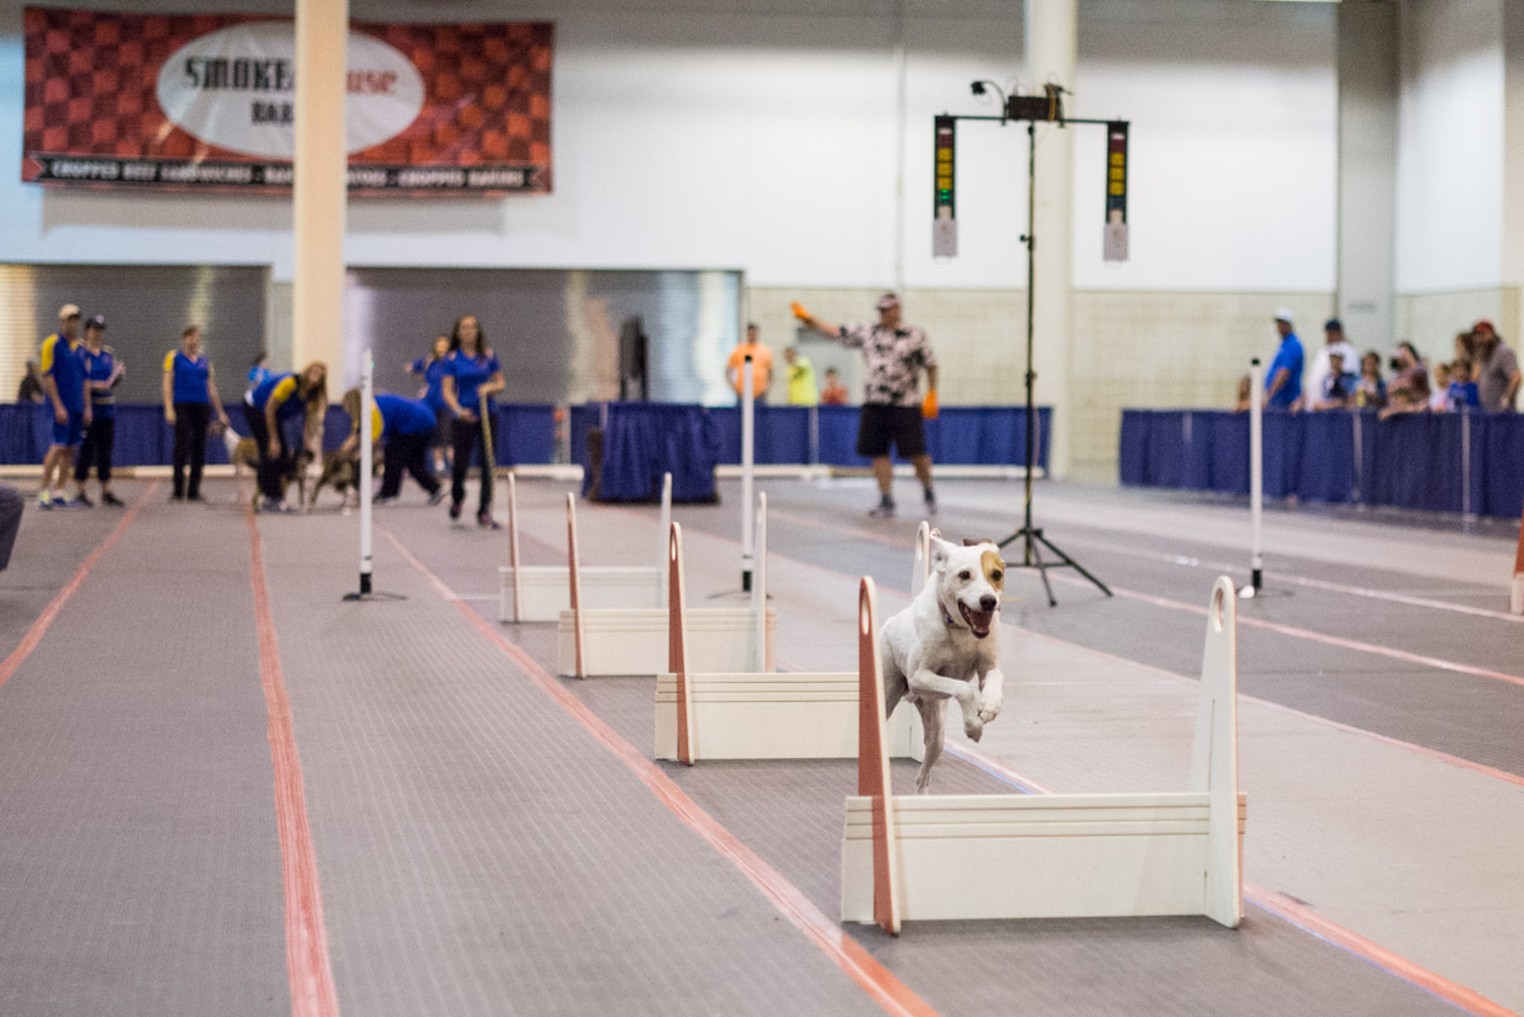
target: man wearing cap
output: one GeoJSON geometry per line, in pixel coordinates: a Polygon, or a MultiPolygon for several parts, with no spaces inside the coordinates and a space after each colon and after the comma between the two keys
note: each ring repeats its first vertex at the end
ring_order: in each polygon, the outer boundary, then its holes
{"type": "Polygon", "coordinates": [[[92,505],[85,488],[91,465],[95,467],[103,504],[120,507],[123,503],[110,488],[114,442],[115,418],[115,389],[125,373],[125,366],[116,359],[112,348],[102,343],[107,320],[101,315],[95,315],[85,323],[83,345],[80,351],[84,366],[85,392],[91,411],[91,421],[85,432],[74,470],[77,502],[88,507],[92,505]]]}
{"type": "MultiPolygon", "coordinates": [[[[1331,318],[1324,324],[1325,346],[1317,352],[1310,367],[1306,388],[1308,402],[1332,399],[1327,385],[1331,370],[1331,357],[1336,353],[1341,355],[1344,372],[1353,375],[1359,363],[1360,357],[1358,350],[1346,339],[1339,319],[1331,318]]],[[[1354,380],[1352,376],[1350,388],[1352,389],[1354,380]]]]}
{"type": "Polygon", "coordinates": [[[1265,384],[1266,407],[1278,409],[1291,409],[1302,397],[1302,377],[1304,361],[1303,347],[1294,331],[1291,312],[1283,308],[1276,313],[1275,324],[1282,341],[1268,371],[1265,384]]]}
{"type": "Polygon", "coordinates": [[[875,518],[893,517],[891,442],[900,455],[910,459],[923,488],[927,513],[936,513],[936,501],[932,484],[932,463],[925,444],[923,420],[937,415],[937,361],[922,329],[903,324],[900,298],[892,292],[884,294],[876,304],[880,319],[877,325],[838,326],[814,318],[796,303],[793,307],[794,315],[806,326],[851,348],[860,348],[864,355],[867,375],[857,443],[857,454],[870,457],[880,493],[880,503],[868,513],[875,518]],[[919,372],[924,369],[927,376],[927,393],[923,401],[918,388],[919,372]]]}
{"type": "Polygon", "coordinates": [[[1516,356],[1496,332],[1491,322],[1484,319],[1476,322],[1473,327],[1479,371],[1477,382],[1480,407],[1483,411],[1512,412],[1516,410],[1516,396],[1522,379],[1516,356]]]}
{"type": "Polygon", "coordinates": [[[45,509],[77,506],[64,498],[62,489],[72,465],[74,450],[81,441],[83,430],[90,422],[90,404],[85,400],[83,362],[79,354],[78,332],[80,321],[80,310],[75,304],[66,304],[59,310],[59,330],[43,340],[40,353],[40,364],[48,401],[54,417],[51,442],[44,459],[38,507],[45,509]]]}

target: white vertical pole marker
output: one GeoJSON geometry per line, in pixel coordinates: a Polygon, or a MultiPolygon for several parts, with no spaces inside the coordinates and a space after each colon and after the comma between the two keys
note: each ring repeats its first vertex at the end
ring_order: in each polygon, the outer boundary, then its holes
{"type": "Polygon", "coordinates": [[[757,506],[755,551],[757,556],[755,581],[751,592],[756,641],[752,671],[763,672],[770,670],[767,643],[766,614],[767,588],[767,495],[763,492],[757,495],[757,506]]]}
{"type": "Polygon", "coordinates": [[[744,358],[743,372],[741,455],[742,459],[742,543],[743,547],[742,566],[742,592],[750,592],[752,585],[752,577],[755,552],[753,515],[754,505],[754,404],[755,396],[753,359],[749,355],[744,358]]]}
{"type": "Polygon", "coordinates": [[[374,398],[373,383],[374,360],[371,350],[367,349],[363,358],[361,382],[360,459],[360,595],[365,596],[372,592],[373,554],[372,509],[373,457],[374,436],[372,430],[374,398]]]}
{"type": "Polygon", "coordinates": [[[1241,597],[1252,598],[1261,591],[1263,566],[1262,547],[1263,466],[1263,393],[1264,371],[1258,358],[1251,361],[1250,469],[1251,537],[1251,583],[1240,592],[1241,597]]]}

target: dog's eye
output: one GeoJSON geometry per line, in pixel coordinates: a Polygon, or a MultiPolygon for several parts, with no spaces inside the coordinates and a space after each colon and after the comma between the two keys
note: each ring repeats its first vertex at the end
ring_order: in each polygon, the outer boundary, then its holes
{"type": "Polygon", "coordinates": [[[959,579],[962,581],[969,581],[972,577],[970,570],[964,570],[959,573],[959,579]]]}
{"type": "Polygon", "coordinates": [[[1003,581],[1003,572],[999,570],[996,570],[991,573],[990,577],[992,581],[997,583],[1003,581]]]}

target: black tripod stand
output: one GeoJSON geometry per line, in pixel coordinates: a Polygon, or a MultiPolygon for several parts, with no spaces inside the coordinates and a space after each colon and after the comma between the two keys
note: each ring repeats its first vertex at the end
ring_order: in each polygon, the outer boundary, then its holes
{"type": "Polygon", "coordinates": [[[1029,163],[1028,170],[1028,231],[1020,238],[1028,253],[1027,275],[1026,370],[1025,379],[1026,407],[1026,440],[1023,527],[997,543],[1001,549],[1020,540],[1022,544],[1022,561],[1013,564],[1017,567],[1038,568],[1051,606],[1057,605],[1047,573],[1049,567],[1071,567],[1109,596],[1114,595],[1107,586],[1045,537],[1042,530],[1033,526],[1033,474],[1036,463],[1036,439],[1035,372],[1033,368],[1034,342],[1035,268],[1035,120],[1028,120],[1029,163]],[[1044,561],[1041,548],[1046,548],[1056,560],[1044,561]]]}

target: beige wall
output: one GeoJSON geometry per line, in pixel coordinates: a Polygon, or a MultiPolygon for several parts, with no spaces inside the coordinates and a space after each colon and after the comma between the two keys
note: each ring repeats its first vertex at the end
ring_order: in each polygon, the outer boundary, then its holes
{"type": "Polygon", "coordinates": [[[1438,358],[1447,361],[1452,357],[1454,336],[1480,318],[1489,318],[1506,341],[1518,352],[1521,322],[1524,318],[1524,290],[1518,287],[1499,287],[1494,288],[1406,294],[1399,296],[1397,303],[1397,337],[1412,341],[1421,354],[1432,361],[1438,358]]]}

